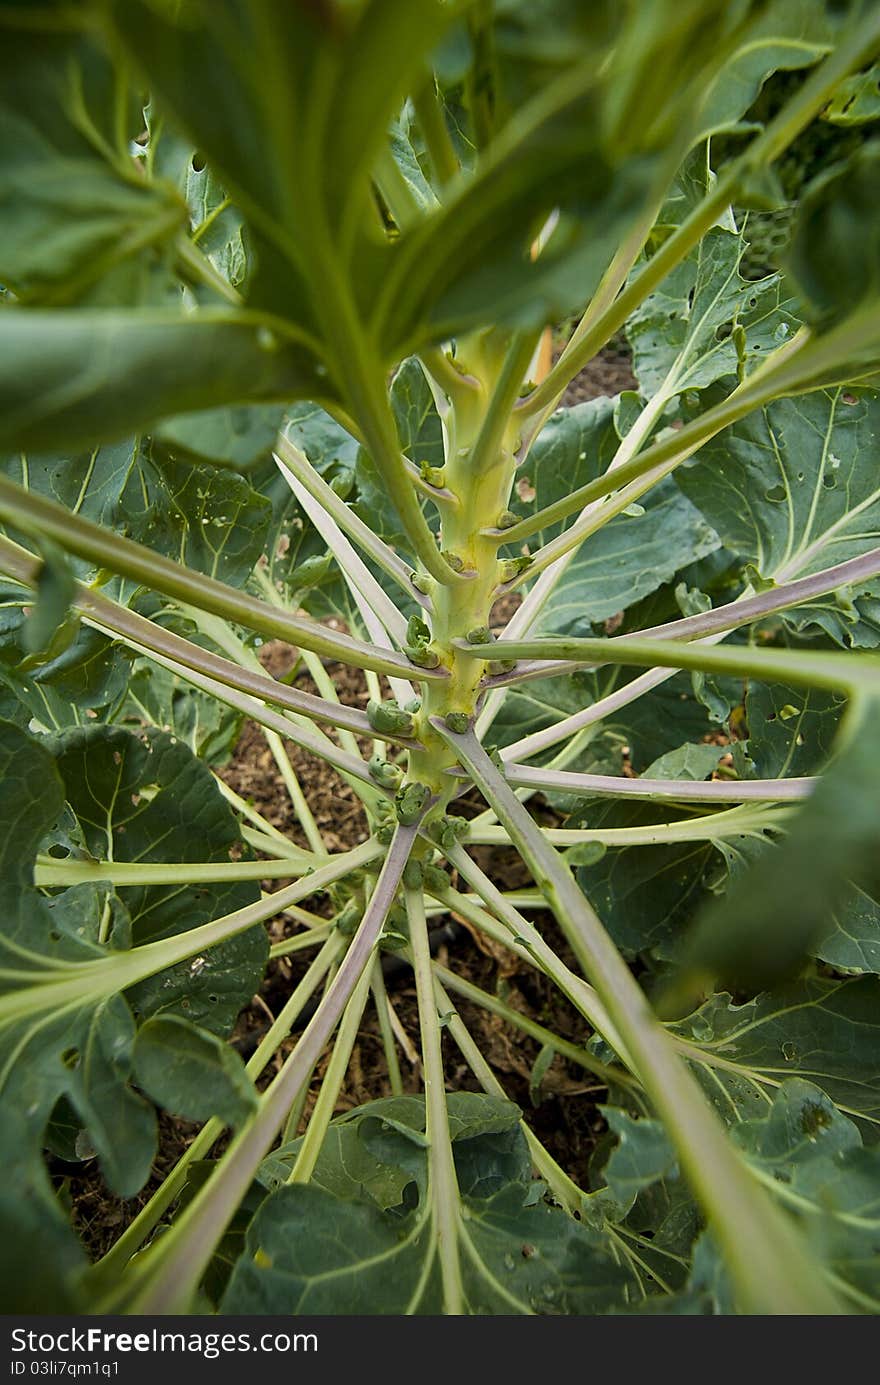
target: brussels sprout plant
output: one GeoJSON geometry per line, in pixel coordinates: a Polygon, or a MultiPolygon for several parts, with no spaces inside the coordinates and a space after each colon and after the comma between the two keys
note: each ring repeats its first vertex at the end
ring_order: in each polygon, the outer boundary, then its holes
{"type": "Polygon", "coordinates": [[[5,0],[0,6],[0,811],[1,1275],[6,1312],[333,1314],[873,1313],[880,1307],[880,657],[880,146],[869,136],[879,108],[880,6],[872,0],[596,0],[5,0]],[[600,1135],[588,1166],[550,1153],[467,1024],[477,1009],[537,1041],[533,1087],[554,1061],[586,1075],[600,1135]],[[246,717],[262,729],[302,830],[287,836],[218,775],[246,717]],[[575,1041],[472,982],[467,964],[477,937],[557,990],[575,1041]],[[95,1259],[73,1229],[66,1178],[96,1159],[109,1196],[131,1201],[113,1247],[95,1259]],[[333,850],[287,748],[356,794],[367,825],[358,844],[333,850]],[[777,169],[800,136],[825,120],[852,127],[852,149],[787,200],[777,169]],[[377,1015],[390,1095],[335,1115],[363,1018],[377,1015]],[[272,961],[289,959],[287,995],[246,1062],[229,1037],[272,961]],[[637,387],[564,407],[579,372],[624,333],[637,387]],[[791,231],[781,267],[759,280],[742,275],[751,217],[784,208],[791,231]],[[400,1073],[401,1025],[385,983],[390,958],[415,983],[419,1088],[400,1073]],[[152,1181],[161,1111],[198,1127],[179,1159],[152,1181]],[[294,647],[311,682],[270,676],[257,651],[274,638],[294,647]],[[752,107],[772,74],[793,73],[779,111],[762,123],[752,107]],[[514,848],[531,882],[516,891],[493,869],[490,847],[514,848]],[[468,925],[447,959],[437,958],[431,932],[450,917],[468,925]]]}

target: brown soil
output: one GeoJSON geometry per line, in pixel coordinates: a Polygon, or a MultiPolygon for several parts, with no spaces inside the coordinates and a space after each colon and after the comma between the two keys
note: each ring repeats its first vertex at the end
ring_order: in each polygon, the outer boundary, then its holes
{"type": "MultiPolygon", "coordinates": [[[[530,1079],[541,1045],[487,1012],[463,1000],[459,1004],[460,1015],[505,1088],[556,1160],[584,1187],[588,1182],[588,1161],[604,1125],[597,1106],[605,1091],[580,1068],[557,1056],[545,1074],[533,1099],[530,1079]]],[[[508,1005],[574,1042],[584,1043],[590,1031],[548,981],[509,952],[464,926],[451,951],[442,947],[438,959],[482,989],[503,998],[508,1005]]],[[[65,1165],[64,1191],[78,1230],[93,1258],[105,1253],[194,1137],[196,1127],[163,1115],[160,1127],[160,1148],[151,1180],[138,1198],[124,1201],[109,1196],[93,1160],[75,1172],[65,1165]]],[[[300,844],[307,844],[281,775],[258,726],[246,722],[232,759],[220,772],[227,783],[274,826],[300,844]]],[[[331,768],[287,742],[290,761],[330,851],[344,850],[366,839],[368,826],[358,798],[331,768]]],[[[259,994],[239,1018],[232,1040],[245,1058],[252,1052],[308,964],[302,953],[271,962],[259,994]]],[[[338,1106],[339,1112],[390,1093],[378,1024],[369,1004],[338,1106]]],[[[571,383],[564,400],[567,405],[634,386],[625,351],[612,346],[571,383]]],[[[420,1091],[417,1003],[412,978],[405,974],[388,985],[392,1003],[409,1041],[411,1058],[398,1051],[405,1090],[420,1091]]],[[[517,888],[530,883],[518,855],[510,849],[481,848],[474,853],[481,866],[501,888],[517,888]]],[[[343,702],[364,706],[369,697],[363,677],[357,670],[328,665],[343,702]]],[[[444,1035],[444,1054],[450,1089],[480,1089],[448,1035],[444,1035]]],[[[260,650],[263,664],[276,678],[289,674],[298,654],[290,646],[271,641],[260,650]]],[[[551,914],[532,916],[560,953],[572,962],[551,914]]],[[[517,606],[517,595],[497,603],[491,623],[500,629],[517,606]]],[[[313,1104],[327,1060],[325,1056],[314,1073],[305,1119],[313,1104]]],[[[268,925],[273,942],[286,935],[289,926],[282,916],[268,925]]],[[[263,1078],[268,1082],[295,1042],[285,1043],[263,1078]]],[[[458,811],[471,816],[484,806],[477,797],[462,800],[458,811]]],[[[311,678],[299,675],[293,686],[315,692],[311,678]]],[[[532,804],[551,820],[550,811],[536,798],[532,804]]],[[[306,902],[317,913],[327,913],[326,904],[306,902]]],[[[279,889],[286,881],[267,882],[267,889],[279,889]]]]}
{"type": "Polygon", "coordinates": [[[624,339],[616,337],[569,385],[563,398],[564,405],[568,407],[601,396],[613,396],[623,391],[636,389],[637,383],[632,372],[629,352],[624,339]]]}

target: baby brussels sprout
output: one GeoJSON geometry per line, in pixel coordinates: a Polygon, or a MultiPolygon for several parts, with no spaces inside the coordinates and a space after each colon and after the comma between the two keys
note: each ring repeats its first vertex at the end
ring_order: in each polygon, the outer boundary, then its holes
{"type": "Polygon", "coordinates": [[[512,580],[532,565],[533,560],[530,556],[522,555],[522,556],[510,559],[506,559],[499,562],[499,581],[503,583],[512,580]]]}
{"type": "Polygon", "coordinates": [[[404,884],[407,888],[416,890],[422,888],[423,882],[423,867],[421,862],[411,857],[407,862],[404,868],[402,879],[404,884]]]}
{"type": "Polygon", "coordinates": [[[445,467],[435,467],[423,460],[420,463],[420,471],[421,479],[431,486],[438,488],[442,488],[445,484],[445,467]]]}
{"type": "Polygon", "coordinates": [[[450,879],[444,870],[437,865],[428,863],[423,867],[423,874],[424,888],[429,892],[434,894],[441,893],[450,886],[450,879]]]}
{"type": "Polygon", "coordinates": [[[448,815],[443,818],[439,825],[439,841],[443,850],[450,850],[466,835],[469,824],[467,819],[454,815],[448,815]]]}
{"type": "Polygon", "coordinates": [[[468,714],[463,712],[451,711],[445,715],[444,721],[447,728],[455,734],[463,734],[467,732],[470,726],[470,718],[468,714]]]}
{"type": "Polygon", "coordinates": [[[430,629],[424,620],[417,616],[412,616],[407,624],[406,652],[411,661],[420,667],[429,668],[437,667],[440,661],[437,652],[430,647],[431,639],[430,629]]]}
{"type": "Polygon", "coordinates": [[[367,705],[367,716],[371,726],[374,730],[386,734],[399,734],[408,735],[412,733],[413,727],[413,721],[410,713],[400,708],[394,700],[383,702],[371,698],[367,705]]]}
{"type": "Polygon", "coordinates": [[[418,822],[431,797],[431,792],[428,786],[417,781],[412,781],[399,788],[395,797],[395,804],[398,821],[405,826],[411,826],[418,822]]]}
{"type": "Polygon", "coordinates": [[[356,899],[351,899],[336,917],[336,927],[343,936],[350,936],[355,932],[363,917],[362,907],[356,899]]]}
{"type": "Polygon", "coordinates": [[[433,578],[428,574],[423,572],[413,571],[410,576],[410,580],[413,587],[424,595],[430,595],[435,584],[433,578]]]}
{"type": "Polygon", "coordinates": [[[466,638],[468,643],[473,644],[482,644],[492,642],[494,638],[491,631],[487,625],[474,628],[467,632],[466,638]]]}
{"type": "Polygon", "coordinates": [[[369,763],[369,772],[371,777],[383,788],[390,791],[396,791],[399,787],[403,778],[403,771],[401,767],[385,760],[380,756],[374,756],[369,763]]]}

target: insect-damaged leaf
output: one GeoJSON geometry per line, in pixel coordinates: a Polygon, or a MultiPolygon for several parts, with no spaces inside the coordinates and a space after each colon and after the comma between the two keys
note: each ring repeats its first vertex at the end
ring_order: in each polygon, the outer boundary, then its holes
{"type": "MultiPolygon", "coordinates": [[[[720,545],[716,534],[691,503],[684,504],[671,481],[654,488],[645,498],[641,514],[616,516],[581,545],[544,606],[533,633],[575,635],[589,634],[591,624],[610,618],[663,585],[681,567],[714,551],[720,545]]],[[[615,454],[620,438],[615,425],[615,400],[599,398],[559,412],[548,423],[532,448],[512,501],[512,511],[523,518],[532,515],[604,472],[615,454]]],[[[535,549],[561,532],[562,526],[556,524],[538,533],[532,541],[535,549]]]]}
{"type": "Polygon", "coordinates": [[[685,1019],[670,1027],[674,1032],[688,1039],[696,1050],[692,1057],[709,1097],[727,1121],[765,1114],[767,1098],[786,1077],[802,1076],[816,1084],[847,1114],[868,1120],[874,1128],[880,1116],[880,984],[876,976],[837,981],[813,977],[793,982],[739,1005],[727,994],[714,995],[685,1019]]]}
{"type": "MultiPolygon", "coordinates": [[[[696,459],[675,472],[678,485],[718,533],[725,546],[753,567],[764,581],[779,583],[820,571],[880,546],[880,492],[874,459],[880,416],[880,398],[875,391],[836,389],[778,401],[733,425],[705,444],[696,459]]],[[[878,642],[876,598],[880,591],[876,579],[868,579],[858,589],[832,594],[786,613],[784,618],[795,630],[823,630],[840,644],[873,648],[878,642]]]]}

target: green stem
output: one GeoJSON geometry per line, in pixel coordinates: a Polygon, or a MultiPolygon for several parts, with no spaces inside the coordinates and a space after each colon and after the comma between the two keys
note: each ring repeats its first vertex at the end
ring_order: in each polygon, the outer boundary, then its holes
{"type": "Polygon", "coordinates": [[[430,681],[445,678],[445,671],[417,669],[407,659],[272,607],[243,592],[161,556],[143,546],[69,512],[65,508],[0,476],[0,519],[29,534],[54,541],[67,552],[180,601],[246,626],[271,638],[277,638],[360,668],[372,667],[376,672],[430,681]]]}
{"type": "MultiPolygon", "coordinates": [[[[112,1283],[116,1275],[145,1241],[184,1187],[189,1166],[207,1155],[224,1130],[223,1123],[214,1117],[203,1128],[156,1191],[108,1252],[98,1261],[94,1272],[100,1280],[112,1283]]],[[[322,980],[331,964],[342,950],[342,940],[337,933],[327,940],[246,1065],[246,1073],[253,1081],[259,1076],[288,1036],[296,1020],[322,980]]]]}
{"type": "Polygon", "coordinates": [[[264,727],[263,734],[283,780],[296,815],[312,851],[319,856],[327,854],[327,849],[308,802],[303,792],[281,737],[274,731],[264,727]]]}
{"type": "Polygon", "coordinates": [[[339,1026],[331,1057],[321,1084],[321,1089],[293,1167],[287,1181],[291,1183],[307,1183],[311,1178],[330,1124],[344,1079],[348,1068],[369,992],[374,966],[365,968],[347,1004],[339,1026]]]}
{"type": "Polygon", "coordinates": [[[411,97],[416,116],[425,141],[437,185],[441,187],[455,178],[460,171],[459,163],[440,102],[433,73],[429,80],[414,90],[411,97]]]}
{"type": "Polygon", "coordinates": [[[371,982],[372,994],[382,1041],[391,1093],[395,1096],[402,1095],[404,1090],[390,1014],[390,1007],[380,956],[374,960],[371,982]]]}
{"type": "Polygon", "coordinates": [[[459,1251],[460,1199],[451,1140],[446,1099],[440,1028],[434,988],[431,959],[423,897],[420,891],[406,889],[405,895],[418,1002],[426,1109],[426,1135],[428,1143],[428,1181],[443,1289],[444,1313],[460,1316],[465,1310],[459,1251]]]}
{"type": "MultiPolygon", "coordinates": [[[[507,1094],[483,1056],[435,973],[435,989],[438,1007],[445,1016],[447,1029],[484,1091],[491,1095],[508,1100],[507,1094]]],[[[550,1154],[523,1118],[518,1125],[528,1146],[534,1168],[547,1185],[557,1202],[573,1215],[582,1211],[584,1194],[550,1154]]]]}
{"type": "Polygon", "coordinates": [[[213,1251],[240,1202],[331,1035],[364,969],[368,967],[408,858],[418,827],[397,828],[367,909],[329,989],[274,1081],[262,1096],[257,1111],[236,1135],[207,1183],[176,1220],[173,1227],[132,1264],[117,1291],[108,1293],[102,1310],[146,1315],[188,1311],[213,1251]]]}
{"type": "MultiPolygon", "coordinates": [[[[271,946],[269,952],[270,958],[277,958],[291,955],[323,943],[335,927],[334,923],[324,920],[311,921],[307,919],[301,919],[305,924],[308,931],[283,940],[271,946]]],[[[296,918],[298,911],[292,911],[296,918]]]]}
{"type": "Polygon", "coordinates": [[[469,651],[481,657],[551,660],[592,667],[613,664],[691,669],[773,681],[791,682],[852,693],[860,690],[873,695],[880,693],[880,659],[873,655],[739,646],[712,647],[703,644],[620,636],[608,639],[537,639],[470,646],[469,651]]]}
{"type": "MultiPolygon", "coordinates": [[[[264,880],[306,876],[314,867],[314,858],[307,860],[278,859],[271,861],[223,861],[203,863],[181,862],[94,862],[69,859],[61,860],[38,854],[34,872],[34,884],[42,888],[66,887],[88,881],[104,881],[119,887],[143,885],[214,883],[236,880],[264,880]]],[[[331,859],[325,850],[320,860],[326,861],[331,859]]]]}
{"type": "Polygon", "coordinates": [[[623,1036],[643,1086],[676,1147],[681,1167],[711,1222],[745,1311],[781,1314],[837,1314],[843,1310],[792,1225],[756,1183],[740,1155],[731,1146],[720,1123],[652,1013],[646,997],[575,882],[471,732],[458,736],[446,730],[440,733],[447,738],[502,821],[570,942],[581,957],[613,1022],[623,1036]]]}

